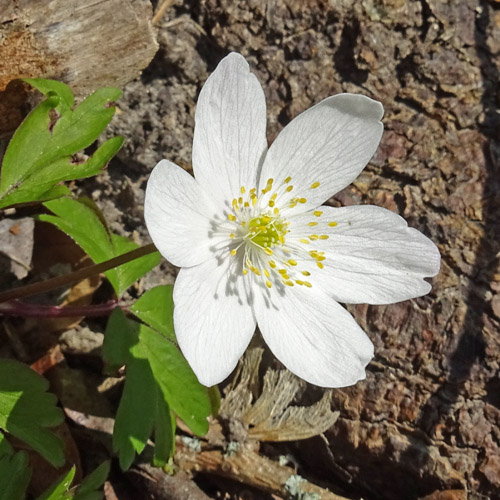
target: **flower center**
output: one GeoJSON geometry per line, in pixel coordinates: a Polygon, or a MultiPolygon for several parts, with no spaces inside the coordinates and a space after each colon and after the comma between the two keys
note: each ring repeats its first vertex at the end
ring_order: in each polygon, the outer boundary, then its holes
{"type": "Polygon", "coordinates": [[[262,215],[257,217],[253,217],[247,224],[249,239],[248,240],[258,247],[267,248],[271,248],[278,244],[284,244],[287,231],[287,225],[281,218],[267,215],[262,215]]]}
{"type": "MultiPolygon", "coordinates": [[[[240,259],[242,272],[245,276],[249,271],[261,278],[269,289],[274,284],[291,286],[300,285],[308,287],[313,286],[305,278],[311,274],[308,270],[301,268],[303,264],[315,263],[318,269],[323,269],[324,252],[305,247],[319,239],[327,239],[328,235],[311,234],[306,238],[300,238],[296,242],[288,237],[290,223],[282,216],[280,209],[287,207],[292,208],[307,201],[305,197],[290,197],[289,193],[295,188],[290,183],[292,177],[288,177],[277,188],[273,187],[274,179],[268,179],[266,186],[258,194],[256,188],[248,190],[243,185],[240,189],[240,197],[232,199],[232,209],[227,214],[228,223],[223,224],[223,230],[230,232],[230,256],[240,259]]],[[[316,189],[321,183],[315,181],[309,189],[316,189]]],[[[323,213],[317,210],[313,212],[313,217],[320,217],[323,213]]],[[[316,226],[319,222],[311,221],[308,226],[316,226]]]]}

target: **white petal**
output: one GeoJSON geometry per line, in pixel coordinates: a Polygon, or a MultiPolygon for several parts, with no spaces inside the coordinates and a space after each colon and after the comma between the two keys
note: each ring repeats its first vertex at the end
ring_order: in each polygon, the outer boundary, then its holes
{"type": "Polygon", "coordinates": [[[196,265],[212,257],[214,253],[212,249],[217,240],[213,235],[211,222],[216,211],[211,200],[203,191],[195,179],[180,167],[166,160],[162,160],[154,168],[148,181],[145,196],[144,214],[147,227],[153,241],[162,255],[173,264],[177,266],[191,266],[196,265]]]}
{"type": "Polygon", "coordinates": [[[311,213],[295,216],[290,219],[291,238],[296,241],[314,234],[317,235],[328,234],[328,240],[317,239],[306,246],[308,250],[325,251],[324,270],[314,265],[306,268],[313,274],[308,281],[323,288],[333,299],[346,303],[388,304],[427,294],[432,286],[422,278],[435,276],[439,272],[440,264],[440,254],[433,242],[417,230],[409,227],[404,219],[391,211],[379,207],[367,206],[335,208],[323,206],[318,209],[324,213],[321,217],[315,217],[311,213]],[[318,222],[318,226],[309,226],[310,221],[318,222]],[[336,222],[338,226],[330,227],[328,222],[336,222]]]}
{"type": "Polygon", "coordinates": [[[292,177],[288,185],[293,185],[293,190],[279,197],[276,204],[283,209],[291,198],[306,198],[307,202],[298,204],[292,212],[299,213],[318,206],[353,181],[366,165],[378,147],[384,127],[380,121],[383,115],[383,108],[380,103],[362,95],[340,94],[326,99],[301,114],[290,122],[279,135],[269,149],[262,170],[259,189],[264,188],[268,178],[273,178],[275,188],[281,185],[286,178],[292,177]],[[313,183],[319,183],[319,187],[312,189],[313,183]]]}
{"type": "Polygon", "coordinates": [[[278,292],[272,294],[271,303],[261,300],[257,301],[257,319],[260,330],[266,342],[274,354],[289,370],[310,383],[324,387],[341,387],[351,385],[365,378],[365,367],[373,356],[373,346],[371,342],[349,313],[320,289],[297,287],[287,287],[283,295],[278,292]]]}
{"type": "Polygon", "coordinates": [[[245,289],[243,276],[234,274],[231,267],[235,262],[227,254],[210,260],[196,267],[181,269],[174,285],[174,327],[180,348],[201,383],[207,386],[215,385],[225,379],[232,371],[252,338],[256,324],[252,310],[251,299],[245,289]]]}
{"type": "Polygon", "coordinates": [[[216,69],[207,80],[200,93],[196,109],[193,148],[193,169],[196,178],[220,204],[230,207],[233,198],[240,196],[240,187],[244,185],[247,190],[255,187],[260,163],[267,149],[266,132],[266,110],[264,94],[260,84],[254,74],[250,73],[248,64],[242,56],[232,52],[218,64],[216,69]]]}

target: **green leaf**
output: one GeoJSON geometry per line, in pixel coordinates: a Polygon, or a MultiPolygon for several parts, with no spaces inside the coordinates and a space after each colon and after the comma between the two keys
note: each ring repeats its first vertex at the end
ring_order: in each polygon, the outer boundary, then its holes
{"type": "Polygon", "coordinates": [[[175,417],[164,402],[163,394],[161,393],[159,388],[157,388],[157,396],[156,419],[155,435],[154,439],[155,443],[155,448],[153,462],[156,467],[162,467],[167,464],[169,458],[173,455],[175,447],[175,434],[176,424],[175,417]]]}
{"type": "Polygon", "coordinates": [[[154,425],[157,400],[156,389],[156,384],[148,362],[144,359],[136,359],[127,365],[125,385],[116,416],[113,438],[113,450],[119,454],[120,467],[124,470],[128,469],[132,463],[136,453],[142,452],[152,432],[154,425]]]}
{"type": "Polygon", "coordinates": [[[51,80],[40,78],[25,78],[23,80],[46,96],[55,95],[60,98],[60,105],[64,108],[72,108],[74,104],[74,97],[70,87],[63,83],[55,80],[51,80]]]}
{"type": "Polygon", "coordinates": [[[153,429],[155,434],[155,464],[165,464],[173,452],[175,428],[175,420],[171,414],[170,408],[184,420],[195,433],[202,434],[207,432],[208,428],[207,418],[210,412],[210,405],[206,391],[199,383],[178,349],[167,339],[147,326],[127,319],[121,310],[115,309],[109,320],[104,339],[103,354],[106,360],[116,366],[126,363],[127,367],[125,385],[116,418],[113,438],[114,448],[119,454],[120,464],[123,469],[128,468],[132,462],[136,453],[142,452],[153,429]]]}
{"type": "MultiPolygon", "coordinates": [[[[104,217],[97,207],[91,200],[84,198],[77,200],[69,198],[61,198],[44,203],[44,206],[53,212],[55,216],[43,214],[39,216],[39,220],[52,223],[75,240],[96,264],[138,248],[137,244],[124,237],[111,233],[106,225],[104,217]]],[[[122,295],[134,282],[154,267],[159,264],[161,258],[160,253],[156,252],[134,260],[110,270],[105,273],[118,296],[122,295]]]]}
{"type": "Polygon", "coordinates": [[[37,500],[70,500],[74,496],[68,491],[74,478],[75,472],[75,466],[74,466],[65,474],[64,474],[50,486],[48,490],[43,493],[37,500]]]}
{"type": "Polygon", "coordinates": [[[175,342],[175,337],[173,323],[173,285],[161,285],[147,291],[131,306],[130,311],[147,324],[169,339],[175,342]]]}
{"type": "Polygon", "coordinates": [[[28,444],[53,465],[59,468],[64,462],[64,457],[62,444],[59,438],[47,428],[59,425],[64,419],[62,411],[56,406],[56,397],[52,394],[46,392],[49,386],[48,381],[23,364],[13,360],[0,360],[0,428],[28,444]]]}
{"type": "Polygon", "coordinates": [[[97,490],[103,486],[109,474],[111,462],[107,460],[100,465],[90,474],[84,479],[78,488],[74,496],[74,500],[98,500],[103,499],[104,493],[97,490]]]}
{"type": "Polygon", "coordinates": [[[140,343],[149,362],[154,376],[162,391],[165,399],[173,410],[190,428],[196,435],[204,435],[208,430],[208,417],[211,411],[211,406],[205,387],[200,384],[192,370],[178,348],[155,331],[142,324],[139,331],[140,343]]]}
{"type": "Polygon", "coordinates": [[[31,470],[29,466],[29,461],[27,453],[21,451],[14,454],[8,454],[0,455],[0,500],[23,500],[31,477],[31,470]]]}
{"type": "Polygon", "coordinates": [[[30,113],[15,133],[5,153],[0,178],[0,208],[16,204],[48,199],[44,195],[60,182],[87,177],[97,174],[120,148],[123,142],[121,137],[112,138],[101,145],[90,159],[82,163],[74,162],[73,155],[92,144],[109,123],[116,109],[110,104],[122,94],[120,90],[112,88],[103,88],[96,91],[73,110],[74,99],[71,90],[61,82],[39,79],[25,79],[48,97],[30,113]]]}

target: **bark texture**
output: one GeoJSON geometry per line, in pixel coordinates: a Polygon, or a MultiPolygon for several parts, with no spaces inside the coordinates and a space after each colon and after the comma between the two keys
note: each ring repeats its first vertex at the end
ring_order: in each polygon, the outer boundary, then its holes
{"type": "MultiPolygon", "coordinates": [[[[158,25],[161,50],[141,81],[129,83],[116,128],[130,139],[120,154],[135,187],[135,203],[119,218],[124,227],[138,227],[146,177],[155,163],[163,157],[189,166],[195,102],[200,88],[221,57],[233,49],[244,54],[263,85],[267,97],[270,142],[290,119],[325,97],[340,92],[363,93],[383,102],[385,133],[376,156],[354,184],[330,200],[331,204],[373,203],[395,211],[436,242],[442,254],[442,269],[429,296],[389,306],[359,306],[350,308],[376,345],[376,357],[369,367],[367,380],[351,388],[334,391],[333,408],[340,411],[339,421],[327,432],[328,446],[316,439],[301,445],[304,461],[318,477],[344,485],[347,494],[372,499],[415,499],[444,489],[467,490],[471,499],[500,498],[500,386],[499,371],[500,349],[499,190],[498,92],[500,36],[500,4],[494,1],[400,0],[322,1],[193,0],[175,3],[158,25]]],[[[128,186],[117,168],[109,170],[115,193],[127,192],[128,186]]]]}

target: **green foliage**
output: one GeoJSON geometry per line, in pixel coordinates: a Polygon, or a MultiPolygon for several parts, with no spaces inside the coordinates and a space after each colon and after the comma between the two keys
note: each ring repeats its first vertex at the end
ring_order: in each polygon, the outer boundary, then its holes
{"type": "Polygon", "coordinates": [[[86,162],[75,162],[72,156],[93,143],[109,123],[116,109],[110,104],[121,96],[121,91],[113,88],[102,88],[95,92],[73,110],[74,98],[69,87],[60,82],[41,79],[26,79],[27,82],[44,94],[47,98],[32,111],[16,131],[5,153],[1,170],[0,185],[0,208],[21,203],[53,199],[67,193],[67,188],[56,185],[60,182],[92,176],[97,174],[117,152],[123,144],[123,138],[115,137],[104,142],[86,162]]]}
{"type": "Polygon", "coordinates": [[[0,428],[26,443],[39,453],[54,466],[60,466],[65,462],[61,440],[52,432],[48,428],[56,426],[63,421],[63,414],[56,404],[56,397],[52,394],[46,392],[49,384],[46,380],[22,363],[12,360],[0,360],[0,428]]]}
{"type": "Polygon", "coordinates": [[[123,393],[116,417],[113,440],[114,450],[119,453],[121,467],[125,469],[130,466],[136,453],[142,452],[151,433],[155,431],[155,464],[164,465],[173,451],[175,423],[171,410],[177,414],[197,434],[205,434],[208,430],[207,418],[210,413],[210,403],[205,389],[199,382],[178,349],[166,338],[147,326],[126,318],[121,310],[116,309],[111,316],[107,326],[103,348],[103,355],[111,366],[127,365],[127,374],[123,393]]]}
{"type": "Polygon", "coordinates": [[[175,342],[175,338],[173,322],[173,286],[169,285],[162,285],[151,289],[145,292],[132,306],[129,310],[149,326],[156,330],[169,339],[175,342]]]}
{"type": "MultiPolygon", "coordinates": [[[[40,215],[39,219],[53,224],[74,239],[77,244],[83,248],[94,262],[99,263],[110,259],[137,248],[138,245],[124,237],[112,233],[109,229],[102,214],[94,203],[89,199],[83,198],[76,200],[69,198],[60,198],[47,202],[43,205],[56,215],[40,215]]],[[[127,288],[160,262],[161,256],[156,252],[132,261],[110,270],[105,273],[118,296],[122,295],[127,288]]]]}
{"type": "MultiPolygon", "coordinates": [[[[25,497],[25,493],[31,477],[31,470],[28,463],[28,456],[26,452],[21,451],[16,453],[0,453],[0,500],[23,500],[25,497]]],[[[3,438],[0,433],[0,440],[3,438]]]]}
{"type": "Polygon", "coordinates": [[[73,466],[68,472],[64,474],[51,485],[37,500],[70,500],[73,496],[69,489],[73,480],[75,473],[75,467],[73,466]]]}
{"type": "Polygon", "coordinates": [[[105,494],[101,491],[98,491],[104,484],[109,474],[110,468],[110,461],[105,461],[83,480],[76,492],[74,496],[74,500],[101,500],[105,494]]]}

